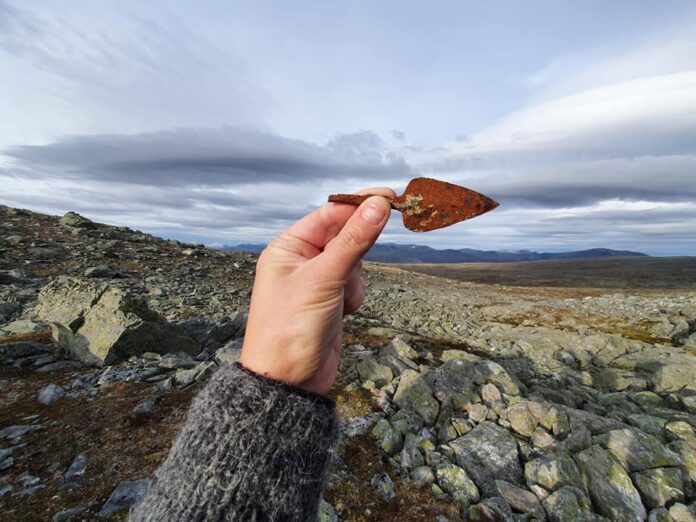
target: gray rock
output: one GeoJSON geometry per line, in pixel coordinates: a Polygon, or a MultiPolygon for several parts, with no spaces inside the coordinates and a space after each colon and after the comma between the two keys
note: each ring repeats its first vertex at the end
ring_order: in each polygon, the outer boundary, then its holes
{"type": "Polygon", "coordinates": [[[655,392],[678,392],[684,389],[696,391],[696,357],[691,357],[690,361],[684,363],[666,364],[659,367],[653,375],[652,380],[655,392]]]}
{"type": "Polygon", "coordinates": [[[611,452],[624,466],[630,473],[647,469],[668,466],[678,466],[682,464],[682,460],[677,454],[670,450],[655,437],[636,429],[627,428],[619,430],[613,430],[596,439],[600,444],[611,452]]]}
{"type": "Polygon", "coordinates": [[[49,373],[54,371],[58,371],[68,369],[78,368],[82,366],[81,362],[70,360],[61,360],[44,365],[37,369],[38,372],[45,373],[49,373]]]}
{"type": "Polygon", "coordinates": [[[545,417],[548,411],[548,407],[538,402],[526,400],[522,400],[509,407],[507,413],[507,418],[512,428],[518,433],[524,436],[529,437],[533,434],[536,428],[542,421],[545,417]]]}
{"type": "Polygon", "coordinates": [[[86,269],[83,273],[84,277],[91,278],[111,278],[120,277],[121,273],[114,269],[107,266],[95,266],[86,269]]]}
{"type": "Polygon", "coordinates": [[[407,408],[413,411],[421,417],[427,425],[431,425],[435,423],[439,412],[439,404],[433,395],[431,388],[420,374],[412,370],[405,370],[401,376],[398,387],[393,398],[394,402],[401,408],[407,408]]]}
{"type": "Polygon", "coordinates": [[[377,490],[380,496],[384,501],[388,502],[394,499],[396,495],[396,491],[395,486],[392,480],[388,474],[383,473],[374,476],[371,481],[371,485],[377,490]]]}
{"type": "Polygon", "coordinates": [[[79,453],[75,458],[61,479],[62,484],[69,484],[75,482],[81,478],[84,474],[86,470],[87,464],[87,456],[83,453],[79,453]]]}
{"type": "Polygon", "coordinates": [[[356,368],[359,376],[362,381],[370,381],[374,382],[376,386],[380,387],[390,383],[393,379],[393,374],[391,369],[387,366],[379,364],[373,357],[369,356],[364,358],[357,364],[356,368]]]}
{"type": "Polygon", "coordinates": [[[591,508],[589,500],[583,491],[577,488],[566,486],[553,493],[544,499],[543,504],[549,519],[552,522],[564,522],[587,521],[592,520],[591,508]]]}
{"type": "Polygon", "coordinates": [[[241,354],[242,344],[242,340],[233,340],[215,352],[214,360],[219,364],[233,364],[238,362],[241,354]]]}
{"type": "Polygon", "coordinates": [[[394,429],[390,422],[386,419],[380,419],[372,430],[372,434],[376,439],[380,447],[389,455],[394,455],[402,449],[403,445],[403,440],[402,436],[398,431],[394,429]]]}
{"type": "Polygon", "coordinates": [[[14,465],[14,460],[12,456],[13,449],[12,447],[4,449],[0,449],[0,471],[4,471],[4,470],[8,469],[14,465]]]}
{"type": "Polygon", "coordinates": [[[4,318],[0,322],[8,320],[15,315],[19,314],[22,310],[22,306],[20,303],[12,302],[0,302],[0,317],[4,318]]]}
{"type": "Polygon", "coordinates": [[[514,485],[508,482],[496,479],[495,483],[498,494],[515,510],[541,520],[545,520],[546,516],[544,509],[535,495],[531,492],[514,485]]]}
{"type": "Polygon", "coordinates": [[[129,508],[136,504],[143,499],[151,483],[150,479],[142,479],[142,480],[122,482],[111,494],[107,501],[102,507],[96,516],[103,518],[108,516],[121,510],[129,508]]]}
{"type": "Polygon", "coordinates": [[[575,462],[570,455],[563,453],[554,453],[525,463],[524,472],[527,483],[530,487],[537,484],[547,490],[554,491],[569,486],[587,490],[583,476],[575,462]]]}
{"type": "Polygon", "coordinates": [[[60,220],[60,224],[64,226],[74,228],[91,229],[96,228],[96,224],[90,220],[72,211],[68,211],[62,216],[60,220]]]}
{"type": "Polygon", "coordinates": [[[45,405],[50,405],[65,396],[65,390],[61,387],[57,385],[51,383],[46,386],[39,392],[38,397],[39,402],[45,405]]]}
{"type": "Polygon", "coordinates": [[[421,488],[429,486],[434,483],[436,478],[434,473],[431,467],[427,466],[421,466],[411,470],[410,477],[413,483],[416,487],[421,488]]]}
{"type": "Polygon", "coordinates": [[[13,425],[0,430],[0,438],[4,438],[13,441],[19,440],[23,435],[36,432],[45,429],[43,425],[13,425]]]}
{"type": "Polygon", "coordinates": [[[321,497],[319,505],[317,521],[320,522],[339,522],[339,520],[335,510],[333,506],[321,497]]]}
{"type": "Polygon", "coordinates": [[[39,295],[40,304],[36,311],[40,318],[52,324],[54,336],[58,345],[70,352],[83,362],[99,366],[113,363],[144,352],[166,353],[171,352],[197,353],[201,347],[192,339],[184,335],[180,328],[166,322],[156,313],[150,310],[143,300],[130,295],[117,287],[100,287],[75,279],[55,280],[44,288],[39,295]]]}
{"type": "Polygon", "coordinates": [[[438,484],[442,490],[450,494],[459,505],[465,508],[474,503],[478,502],[480,498],[478,489],[474,483],[469,477],[464,469],[458,466],[450,464],[445,464],[440,466],[436,470],[436,476],[438,484]]]}
{"type": "Polygon", "coordinates": [[[99,505],[93,502],[91,503],[85,504],[62,510],[56,513],[52,519],[52,522],[66,522],[83,513],[86,511],[95,509],[99,505]]]}
{"type": "Polygon", "coordinates": [[[407,408],[402,408],[394,414],[391,419],[391,422],[394,428],[401,434],[412,433],[416,433],[423,427],[424,423],[423,419],[415,412],[407,408]]]}
{"type": "Polygon", "coordinates": [[[43,331],[48,329],[46,325],[42,323],[27,319],[19,319],[3,326],[2,328],[6,335],[21,335],[43,331]]]}
{"type": "Polygon", "coordinates": [[[499,497],[491,497],[484,500],[480,503],[470,507],[468,513],[468,519],[472,522],[487,522],[491,521],[500,522],[515,522],[515,518],[510,507],[505,500],[499,497]]]}
{"type": "Polygon", "coordinates": [[[598,512],[611,520],[619,522],[641,522],[645,520],[647,514],[643,506],[638,492],[633,485],[630,478],[621,465],[619,461],[600,446],[596,445],[577,454],[576,460],[581,470],[587,478],[588,487],[593,504],[598,512]]]}
{"type": "Polygon", "coordinates": [[[669,510],[669,514],[672,522],[694,522],[696,519],[696,515],[692,509],[690,509],[685,505],[681,503],[675,503],[669,510]]]}
{"type": "Polygon", "coordinates": [[[647,507],[652,508],[662,507],[672,500],[681,501],[684,499],[684,490],[682,481],[681,472],[678,468],[658,468],[643,471],[633,474],[632,478],[641,495],[644,503],[647,507]]]}
{"type": "Polygon", "coordinates": [[[523,483],[523,476],[519,461],[517,442],[511,434],[499,426],[488,421],[484,421],[467,434],[453,441],[449,445],[454,452],[457,464],[465,469],[474,482],[485,496],[495,495],[497,491],[494,480],[503,480],[519,486],[523,483]]]}

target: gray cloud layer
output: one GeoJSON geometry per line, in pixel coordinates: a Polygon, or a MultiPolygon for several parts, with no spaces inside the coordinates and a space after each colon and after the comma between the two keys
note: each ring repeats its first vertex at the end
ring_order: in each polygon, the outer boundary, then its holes
{"type": "Polygon", "coordinates": [[[72,137],[46,145],[13,147],[3,152],[9,157],[41,176],[54,174],[60,177],[162,186],[257,184],[275,181],[293,183],[343,178],[380,179],[407,178],[412,170],[400,157],[385,152],[382,141],[374,133],[364,132],[336,137],[324,146],[287,138],[263,131],[228,127],[216,129],[180,129],[127,136],[119,135],[81,136],[72,137]]]}

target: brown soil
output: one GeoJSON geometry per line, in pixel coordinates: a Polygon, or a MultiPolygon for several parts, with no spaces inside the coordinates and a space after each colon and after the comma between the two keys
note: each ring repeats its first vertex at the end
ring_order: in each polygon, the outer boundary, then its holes
{"type": "MultiPolygon", "coordinates": [[[[21,424],[41,424],[49,429],[23,436],[21,442],[27,445],[14,451],[15,465],[3,473],[13,482],[24,471],[40,478],[45,488],[27,497],[4,496],[1,503],[0,520],[16,522],[51,520],[58,507],[69,508],[97,500],[98,507],[83,514],[85,519],[92,519],[117,485],[126,480],[148,479],[166,455],[183,419],[189,404],[198,389],[174,390],[162,396],[150,415],[132,419],[128,414],[137,403],[153,395],[151,385],[129,383],[117,384],[103,388],[96,397],[64,398],[47,407],[37,401],[38,391],[49,382],[68,386],[74,378],[74,372],[68,371],[43,374],[31,371],[17,370],[0,367],[0,378],[11,380],[10,386],[4,389],[0,399],[0,427],[21,424]],[[87,466],[85,474],[73,489],[66,489],[60,485],[60,478],[79,453],[87,454],[87,466]],[[51,473],[47,469],[54,463],[59,464],[57,472],[51,473]],[[32,415],[40,415],[38,419],[23,419],[32,415]]],[[[123,520],[125,513],[119,512],[104,520],[123,520]]]]}

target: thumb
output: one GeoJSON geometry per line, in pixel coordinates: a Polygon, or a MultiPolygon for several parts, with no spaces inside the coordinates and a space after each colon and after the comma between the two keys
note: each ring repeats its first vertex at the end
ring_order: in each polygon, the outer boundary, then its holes
{"type": "Polygon", "coordinates": [[[391,205],[386,198],[379,196],[372,196],[363,202],[348,220],[337,236],[326,245],[322,254],[315,258],[324,273],[333,279],[347,279],[352,269],[361,259],[373,245],[384,228],[390,215],[391,205]]]}

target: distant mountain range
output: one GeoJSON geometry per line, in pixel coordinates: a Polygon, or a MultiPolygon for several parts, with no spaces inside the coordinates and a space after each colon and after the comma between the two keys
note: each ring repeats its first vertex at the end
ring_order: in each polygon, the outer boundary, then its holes
{"type": "MultiPolygon", "coordinates": [[[[582,259],[631,256],[647,256],[641,252],[623,251],[601,248],[557,253],[549,253],[526,250],[510,251],[487,251],[471,249],[445,249],[441,250],[421,245],[404,245],[389,243],[381,243],[375,245],[368,253],[364,259],[371,261],[390,263],[462,263],[493,262],[498,263],[528,261],[569,259],[582,259]]],[[[239,244],[223,246],[222,250],[258,253],[265,249],[266,244],[239,244]]]]}

